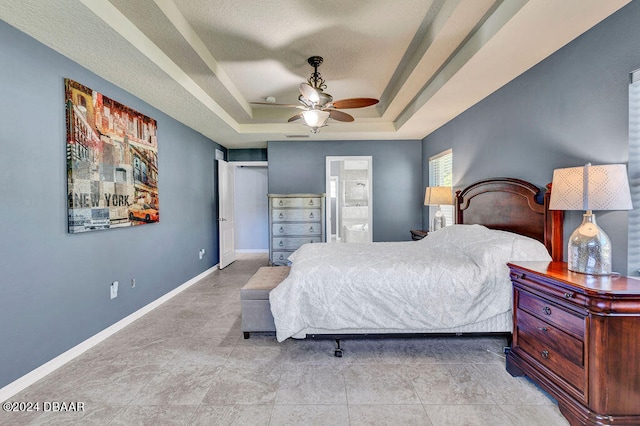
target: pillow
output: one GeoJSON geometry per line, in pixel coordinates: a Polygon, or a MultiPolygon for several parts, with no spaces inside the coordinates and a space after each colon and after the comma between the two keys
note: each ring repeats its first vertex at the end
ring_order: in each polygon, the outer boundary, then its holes
{"type": "Polygon", "coordinates": [[[539,241],[529,237],[504,231],[496,231],[498,232],[502,232],[513,235],[515,238],[513,244],[512,252],[509,261],[551,261],[552,259],[546,247],[539,241]]]}
{"type": "Polygon", "coordinates": [[[465,253],[477,264],[481,266],[504,265],[508,262],[513,261],[550,261],[551,257],[544,245],[535,239],[506,231],[494,230],[488,230],[485,239],[465,246],[465,253]]]}
{"type": "Polygon", "coordinates": [[[480,241],[487,237],[487,233],[491,231],[484,226],[476,224],[472,225],[456,224],[454,225],[447,226],[436,231],[432,231],[424,238],[419,241],[432,245],[443,245],[461,248],[473,242],[480,241]]]}

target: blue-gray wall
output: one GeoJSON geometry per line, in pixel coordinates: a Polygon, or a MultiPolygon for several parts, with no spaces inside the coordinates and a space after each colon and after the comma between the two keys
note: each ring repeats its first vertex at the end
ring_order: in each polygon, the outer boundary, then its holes
{"type": "MultiPolygon", "coordinates": [[[[449,148],[453,148],[454,186],[460,188],[481,179],[498,176],[517,177],[544,187],[551,180],[554,168],[581,166],[588,162],[595,164],[628,163],[628,95],[629,73],[640,68],[640,2],[636,0],[541,63],[424,139],[423,148],[425,158],[449,148]]],[[[627,212],[596,212],[598,223],[611,238],[613,247],[613,269],[626,274],[627,242],[627,212]]],[[[582,212],[567,212],[565,223],[565,239],[579,225],[582,212]]],[[[428,168],[425,162],[423,172],[424,184],[428,184],[428,168]]],[[[424,227],[429,223],[425,212],[424,227]]]]}
{"type": "Polygon", "coordinates": [[[228,161],[267,161],[267,148],[252,148],[250,149],[228,149],[228,161]]]}
{"type": "Polygon", "coordinates": [[[0,21],[0,174],[0,387],[4,386],[116,322],[218,263],[218,233],[216,224],[217,198],[214,152],[218,145],[13,28],[0,21]],[[67,234],[64,77],[73,79],[157,120],[159,148],[159,195],[161,219],[159,223],[129,228],[73,234],[67,234]],[[120,284],[119,297],[110,301],[109,284],[117,280],[120,284]],[[198,259],[199,248],[207,248],[204,260],[198,259]],[[136,288],[130,288],[130,278],[136,278],[136,288]]]}
{"type": "Polygon", "coordinates": [[[373,241],[401,241],[410,239],[409,230],[419,228],[422,222],[423,185],[422,180],[422,154],[421,141],[417,140],[394,141],[306,141],[302,142],[276,141],[268,143],[269,173],[269,193],[326,193],[326,156],[372,156],[373,166],[373,241]]]}

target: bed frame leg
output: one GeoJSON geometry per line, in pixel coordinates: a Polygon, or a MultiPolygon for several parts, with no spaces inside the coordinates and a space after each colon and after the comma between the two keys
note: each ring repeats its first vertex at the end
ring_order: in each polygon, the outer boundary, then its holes
{"type": "Polygon", "coordinates": [[[336,348],[334,352],[334,356],[337,357],[342,357],[343,355],[343,351],[340,346],[340,339],[335,339],[336,343],[336,348]]]}
{"type": "Polygon", "coordinates": [[[510,333],[507,337],[507,344],[503,349],[504,354],[508,354],[512,351],[511,350],[513,339],[513,335],[511,334],[510,333]]]}

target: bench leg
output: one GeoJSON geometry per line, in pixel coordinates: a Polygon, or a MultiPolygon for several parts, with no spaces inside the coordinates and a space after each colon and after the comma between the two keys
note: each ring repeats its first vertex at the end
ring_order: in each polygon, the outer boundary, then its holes
{"type": "Polygon", "coordinates": [[[340,339],[335,339],[336,343],[336,348],[334,352],[334,356],[337,357],[342,357],[343,355],[343,350],[340,346],[340,339]]]}
{"type": "Polygon", "coordinates": [[[250,335],[250,332],[243,332],[243,335],[244,339],[249,339],[250,335]]]}

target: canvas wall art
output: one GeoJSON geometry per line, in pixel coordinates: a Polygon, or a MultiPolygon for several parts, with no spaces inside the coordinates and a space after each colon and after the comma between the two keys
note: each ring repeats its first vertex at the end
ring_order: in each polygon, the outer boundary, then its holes
{"type": "Polygon", "coordinates": [[[68,186],[67,190],[68,210],[68,232],[74,233],[117,228],[159,222],[157,122],[152,119],[73,80],[65,79],[65,94],[67,129],[66,151],[68,186]]]}

